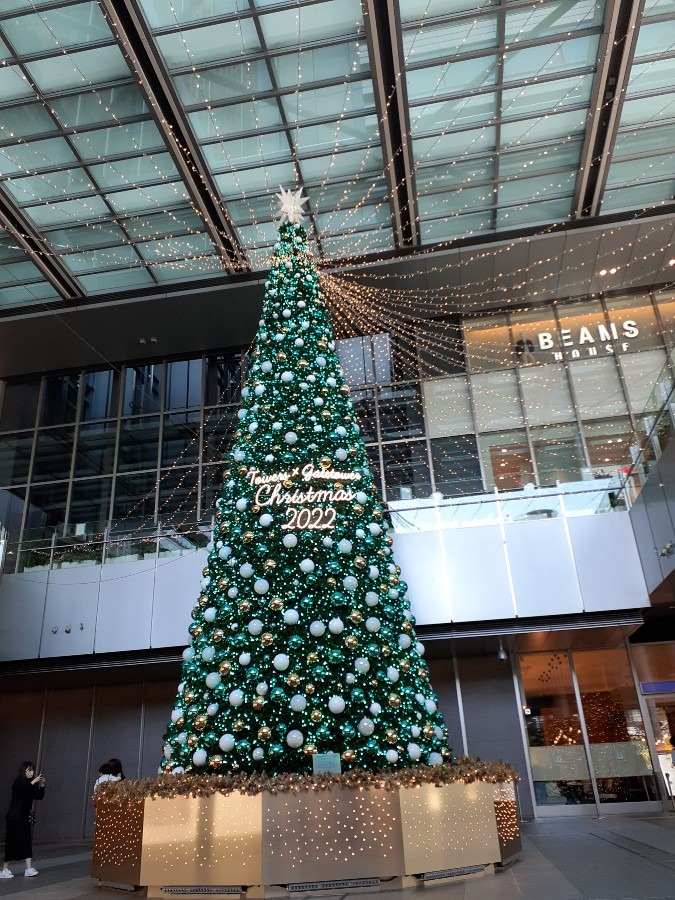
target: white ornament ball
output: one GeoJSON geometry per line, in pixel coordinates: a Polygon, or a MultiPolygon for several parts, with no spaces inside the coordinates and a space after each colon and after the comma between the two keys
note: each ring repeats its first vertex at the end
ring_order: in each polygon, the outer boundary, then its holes
{"type": "Polygon", "coordinates": [[[326,366],[327,362],[326,358],[322,356],[318,356],[316,359],[316,365],[322,368],[326,366]]]}
{"type": "Polygon", "coordinates": [[[443,758],[441,754],[436,752],[430,752],[428,759],[428,764],[432,766],[439,766],[443,764],[443,758]]]}
{"type": "Polygon", "coordinates": [[[229,588],[227,594],[228,592],[228,597],[231,599],[235,599],[238,595],[238,588],[234,587],[229,588]]]}
{"type": "Polygon", "coordinates": [[[205,662],[209,662],[213,660],[215,656],[215,647],[209,646],[203,649],[201,654],[202,658],[205,662]]]}
{"type": "Polygon", "coordinates": [[[232,551],[229,546],[222,546],[218,551],[218,555],[221,559],[225,560],[231,555],[232,551]]]}
{"type": "Polygon", "coordinates": [[[273,366],[272,362],[268,361],[264,361],[261,365],[261,369],[263,373],[269,374],[272,370],[273,366]]]}
{"type": "Polygon", "coordinates": [[[368,574],[371,579],[375,580],[380,577],[380,572],[378,566],[371,565],[369,567],[368,574]]]}
{"type": "Polygon", "coordinates": [[[376,606],[379,602],[379,598],[377,594],[373,592],[368,592],[365,596],[365,602],[367,606],[372,607],[376,606]]]}
{"type": "Polygon", "coordinates": [[[173,751],[172,750],[171,746],[169,744],[165,744],[163,748],[163,752],[164,756],[167,760],[170,760],[173,751]]]}
{"type": "Polygon", "coordinates": [[[393,666],[387,667],[387,677],[392,683],[396,683],[399,679],[399,670],[393,666]]]}
{"type": "Polygon", "coordinates": [[[257,431],[259,426],[257,422],[254,421],[249,424],[248,429],[249,433],[253,434],[257,431]]]}
{"type": "Polygon", "coordinates": [[[183,766],[177,766],[172,769],[172,774],[184,774],[185,770],[183,766]]]}
{"type": "Polygon", "coordinates": [[[416,642],[415,646],[416,652],[417,652],[419,656],[424,656],[425,652],[425,646],[420,642],[416,642]]]}
{"type": "Polygon", "coordinates": [[[290,383],[293,379],[293,373],[289,371],[284,371],[281,375],[281,381],[286,384],[290,383]]]}
{"type": "Polygon", "coordinates": [[[339,696],[335,695],[329,699],[328,706],[330,711],[334,714],[340,714],[344,711],[345,707],[345,702],[343,698],[339,696]]]}
{"type": "MultiPolygon", "coordinates": [[[[345,437],[347,434],[346,428],[344,426],[340,425],[335,428],[335,434],[340,437],[345,437]]],[[[367,494],[360,492],[361,496],[363,496],[364,500],[358,500],[359,495],[357,492],[356,498],[358,503],[365,503],[367,499],[367,494]]]]}
{"type": "Polygon", "coordinates": [[[276,655],[273,659],[273,664],[274,668],[278,671],[285,671],[289,666],[290,662],[289,657],[285,654],[281,653],[276,655]]]}
{"type": "Polygon", "coordinates": [[[366,620],[365,625],[367,630],[372,633],[375,633],[379,631],[381,626],[380,620],[375,617],[370,617],[366,620]]]}
{"type": "Polygon", "coordinates": [[[343,462],[348,458],[348,454],[347,450],[343,448],[340,448],[336,450],[334,455],[337,460],[343,462]]]}
{"type": "Polygon", "coordinates": [[[194,752],[192,759],[195,766],[201,767],[205,765],[208,759],[207,752],[203,749],[199,749],[194,752]]]}
{"type": "Polygon", "coordinates": [[[230,693],[228,698],[230,705],[234,707],[238,707],[242,705],[244,701],[244,696],[243,692],[239,689],[235,689],[230,693]]]}
{"type": "Polygon", "coordinates": [[[344,628],[343,622],[338,618],[334,618],[329,621],[328,628],[331,634],[336,635],[341,634],[344,628]]]}
{"type": "Polygon", "coordinates": [[[183,716],[183,710],[178,707],[172,710],[170,718],[173,723],[174,723],[183,716]]]}
{"type": "MultiPolygon", "coordinates": [[[[261,634],[264,626],[261,620],[256,618],[251,620],[248,624],[247,629],[251,635],[257,635],[261,634]]],[[[256,586],[258,583],[256,581],[256,586]]]]}
{"type": "Polygon", "coordinates": [[[294,445],[298,439],[297,433],[290,431],[286,433],[285,438],[286,442],[290,445],[294,445]]]}
{"type": "Polygon", "coordinates": [[[194,656],[194,650],[192,647],[188,647],[183,651],[182,656],[183,660],[188,661],[192,660],[194,656]]]}
{"type": "Polygon", "coordinates": [[[286,737],[286,742],[288,746],[295,749],[301,747],[304,741],[304,737],[301,731],[294,729],[289,731],[286,737]]]}
{"type": "MultiPolygon", "coordinates": [[[[233,457],[236,462],[242,462],[245,458],[245,454],[243,450],[238,449],[233,452],[233,457]]],[[[243,389],[242,394],[243,396],[243,389]]]]}
{"type": "Polygon", "coordinates": [[[268,684],[265,682],[260,682],[256,687],[256,693],[260,696],[266,696],[268,692],[269,688],[268,684]]]}
{"type": "Polygon", "coordinates": [[[373,536],[379,536],[382,532],[382,527],[377,523],[373,522],[368,525],[369,532],[373,536]]]}
{"type": "Polygon", "coordinates": [[[219,705],[217,703],[213,703],[208,705],[206,711],[208,715],[212,717],[216,715],[219,709],[219,705]]]}
{"type": "Polygon", "coordinates": [[[427,712],[431,714],[435,713],[437,709],[437,705],[435,701],[431,699],[426,699],[424,704],[427,712]]]}
{"type": "Polygon", "coordinates": [[[347,673],[345,677],[345,681],[347,685],[351,685],[355,684],[356,680],[355,675],[352,673],[347,673]]]}
{"type": "Polygon", "coordinates": [[[254,584],[254,590],[258,595],[262,595],[266,594],[269,590],[269,582],[264,579],[257,579],[254,584]]]}
{"type": "Polygon", "coordinates": [[[314,571],[315,567],[313,560],[306,558],[301,561],[299,565],[300,568],[303,573],[308,574],[314,571]]]}
{"type": "Polygon", "coordinates": [[[401,649],[407,649],[410,647],[412,642],[410,636],[404,633],[399,635],[398,640],[398,644],[401,649]]]}
{"type": "Polygon", "coordinates": [[[273,522],[273,517],[270,513],[265,513],[259,517],[259,523],[262,527],[266,528],[270,526],[273,522]]]}
{"type": "Polygon", "coordinates": [[[328,548],[332,547],[333,543],[333,539],[331,537],[327,536],[323,538],[322,543],[324,547],[328,548]]]}
{"type": "Polygon", "coordinates": [[[355,591],[358,586],[358,581],[356,577],[352,575],[348,575],[343,580],[343,586],[346,590],[351,591],[355,591]]]}
{"type": "Polygon", "coordinates": [[[218,686],[221,682],[221,677],[219,673],[215,672],[211,672],[206,675],[205,682],[206,686],[210,689],[213,689],[218,686]]]}
{"type": "Polygon", "coordinates": [[[411,725],[411,736],[415,739],[419,738],[419,737],[421,733],[420,729],[417,725],[413,725],[412,727],[411,725]]]}
{"type": "Polygon", "coordinates": [[[228,733],[221,736],[219,743],[219,748],[225,752],[229,752],[234,748],[235,744],[235,739],[233,735],[228,733]]]}
{"type": "Polygon", "coordinates": [[[364,505],[368,502],[368,495],[362,491],[357,491],[355,498],[357,503],[364,505]]]}
{"type": "Polygon", "coordinates": [[[370,661],[366,658],[360,657],[354,660],[354,667],[356,671],[360,674],[365,674],[369,671],[370,667],[370,661]]]}
{"type": "Polygon", "coordinates": [[[252,752],[252,758],[256,761],[261,761],[264,757],[264,750],[260,747],[256,747],[252,752]]]}
{"type": "Polygon", "coordinates": [[[248,505],[248,501],[244,498],[239,498],[236,502],[235,506],[238,511],[242,512],[246,510],[248,505]]]}
{"type": "Polygon", "coordinates": [[[326,629],[324,623],[318,620],[311,623],[309,629],[312,636],[316,637],[320,637],[324,634],[326,629]]]}
{"type": "Polygon", "coordinates": [[[388,762],[392,764],[396,763],[398,760],[398,756],[399,756],[397,751],[393,749],[388,749],[385,755],[388,762]]]}
{"type": "Polygon", "coordinates": [[[409,743],[407,747],[408,754],[411,760],[416,761],[420,758],[421,754],[421,749],[418,744],[413,743],[409,743]]]}
{"type": "Polygon", "coordinates": [[[217,609],[213,607],[208,607],[204,612],[204,620],[211,623],[214,622],[217,614],[217,609]]]}
{"type": "Polygon", "coordinates": [[[297,624],[300,617],[298,611],[294,609],[289,609],[284,612],[283,616],[285,623],[292,626],[297,624]]]}
{"type": "Polygon", "coordinates": [[[205,577],[201,579],[200,583],[200,587],[203,589],[209,588],[208,587],[210,583],[210,577],[205,577]]]}
{"type": "Polygon", "coordinates": [[[253,574],[253,566],[249,563],[244,563],[240,568],[240,575],[245,578],[250,578],[253,574]]]}
{"type": "Polygon", "coordinates": [[[364,717],[358,724],[358,731],[364,736],[369,736],[373,734],[375,727],[374,723],[371,719],[364,717]]]}
{"type": "Polygon", "coordinates": [[[291,709],[295,712],[300,712],[304,710],[307,706],[307,702],[305,697],[299,694],[298,694],[291,697],[290,703],[291,709]]]}
{"type": "Polygon", "coordinates": [[[382,708],[380,704],[374,701],[369,708],[371,715],[376,716],[380,714],[382,710],[382,708]]]}
{"type": "Polygon", "coordinates": [[[241,653],[238,659],[240,664],[245,667],[249,665],[251,661],[251,654],[246,651],[241,653]]]}
{"type": "Polygon", "coordinates": [[[294,548],[298,544],[298,539],[296,535],[289,533],[284,536],[282,540],[283,545],[288,549],[294,548]]]}
{"type": "Polygon", "coordinates": [[[343,554],[347,554],[351,553],[352,549],[352,544],[348,539],[343,539],[338,542],[338,548],[339,552],[343,554]]]}

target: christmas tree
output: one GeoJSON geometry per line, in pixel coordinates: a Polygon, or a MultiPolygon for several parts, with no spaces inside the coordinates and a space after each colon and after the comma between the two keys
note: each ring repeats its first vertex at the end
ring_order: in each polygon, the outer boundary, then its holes
{"type": "Polygon", "coordinates": [[[281,190],[281,224],[270,271],[247,386],[243,389],[239,423],[217,507],[215,530],[190,630],[192,644],[183,652],[182,679],[165,738],[163,771],[265,772],[269,775],[311,771],[313,753],[339,752],[343,770],[358,767],[372,771],[450,761],[446,730],[416,635],[405,583],[393,558],[384,505],[375,487],[347,388],[343,380],[317,273],[302,223],[303,197],[281,190]]]}

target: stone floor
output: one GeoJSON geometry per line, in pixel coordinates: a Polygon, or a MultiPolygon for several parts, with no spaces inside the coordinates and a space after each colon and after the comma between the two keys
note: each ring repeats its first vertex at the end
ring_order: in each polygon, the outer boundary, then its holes
{"type": "MultiPolygon", "coordinates": [[[[514,863],[504,871],[463,881],[428,884],[424,889],[427,900],[675,900],[675,815],[608,816],[601,819],[557,819],[523,825],[523,851],[514,863]]],[[[15,879],[0,881],[0,899],[21,895],[38,900],[95,900],[133,896],[126,892],[99,888],[89,876],[90,848],[86,843],[65,845],[42,845],[36,847],[34,864],[40,873],[36,878],[24,879],[21,866],[14,865],[15,879]]],[[[421,890],[413,888],[405,891],[385,891],[383,900],[411,900],[412,894],[421,890]]],[[[349,894],[350,900],[374,900],[373,893],[349,894]]],[[[325,891],[311,896],[329,898],[344,897],[346,893],[335,894],[325,891]]]]}

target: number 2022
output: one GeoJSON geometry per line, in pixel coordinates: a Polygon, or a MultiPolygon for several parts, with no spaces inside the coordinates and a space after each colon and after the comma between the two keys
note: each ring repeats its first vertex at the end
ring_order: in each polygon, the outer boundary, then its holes
{"type": "Polygon", "coordinates": [[[289,507],[287,511],[290,518],[282,527],[284,529],[302,529],[325,530],[331,529],[335,526],[336,510],[331,507],[324,508],[316,507],[312,509],[289,507]]]}

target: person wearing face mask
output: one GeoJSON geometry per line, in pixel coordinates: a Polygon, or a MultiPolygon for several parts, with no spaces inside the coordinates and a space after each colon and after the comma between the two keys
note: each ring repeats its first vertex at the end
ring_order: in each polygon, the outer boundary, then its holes
{"type": "Polygon", "coordinates": [[[10,878],[14,877],[9,867],[11,861],[24,859],[25,863],[24,877],[35,877],[38,873],[32,865],[32,812],[34,801],[41,799],[44,795],[45,777],[41,774],[36,774],[34,763],[27,761],[22,763],[18,775],[13,784],[10,805],[6,815],[6,831],[4,861],[3,867],[0,873],[0,878],[10,878]]]}

